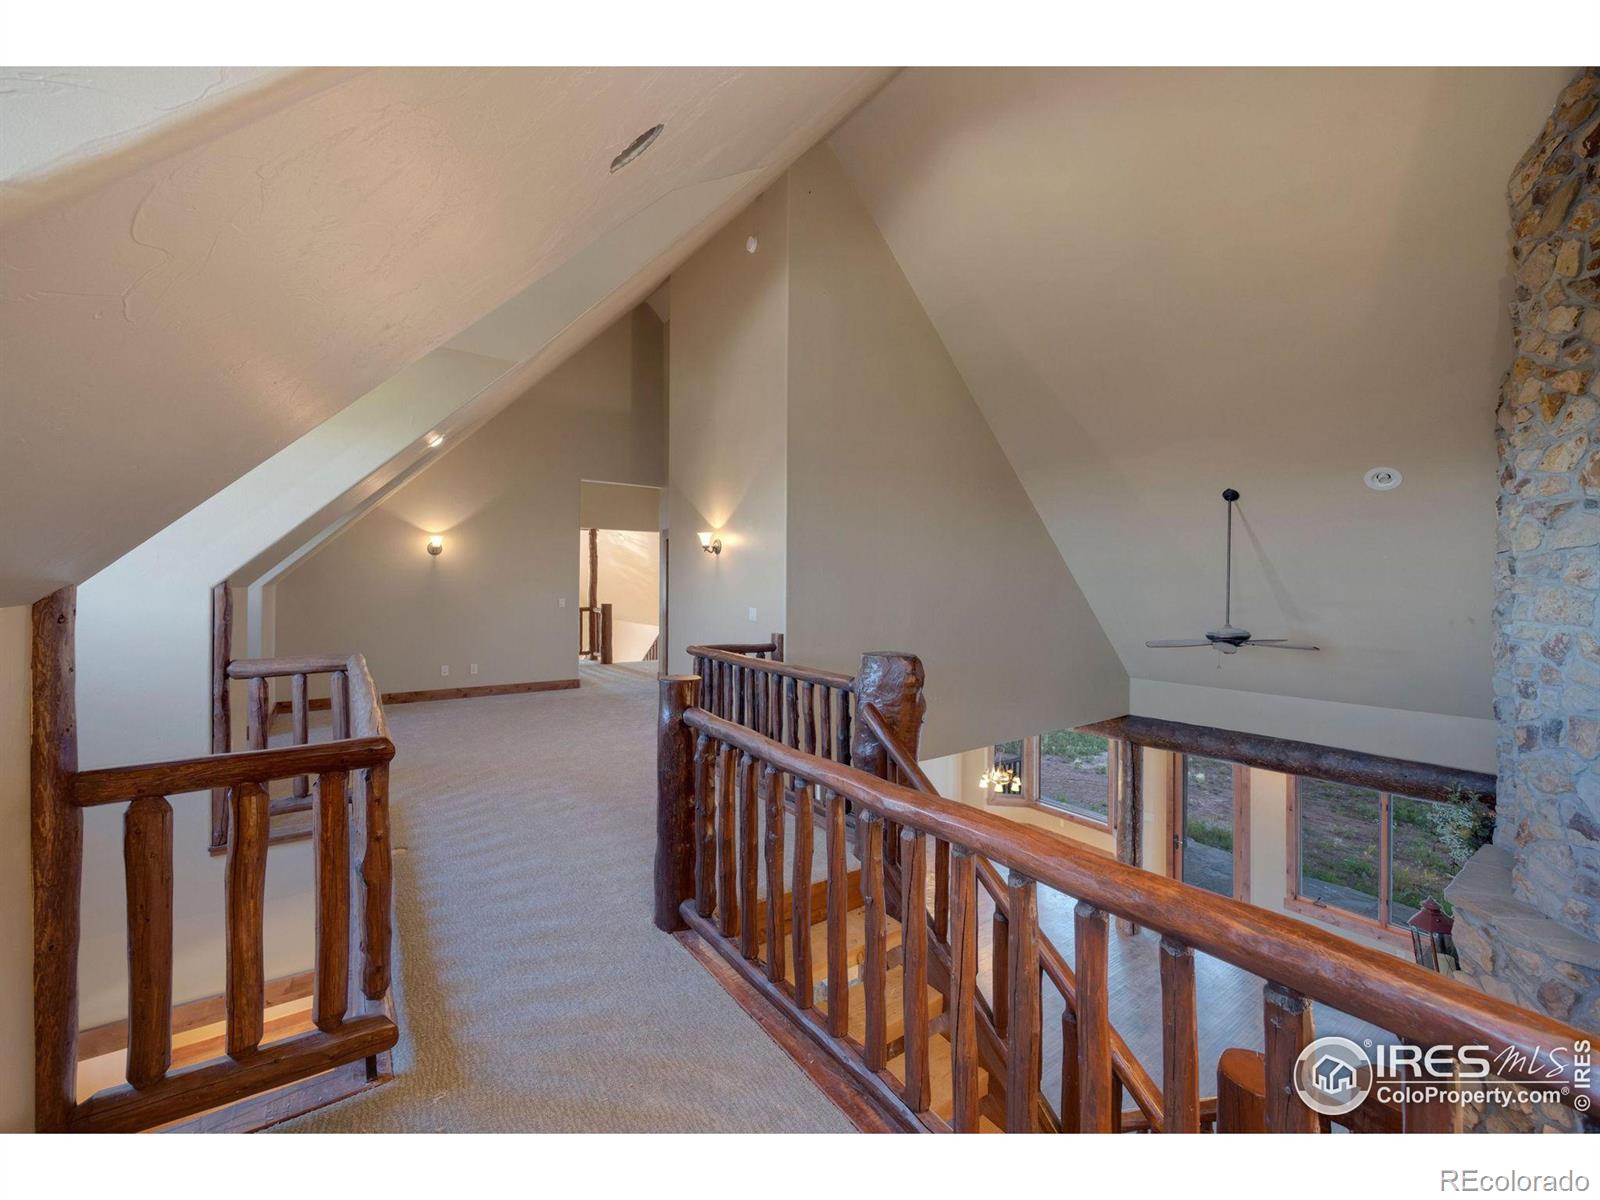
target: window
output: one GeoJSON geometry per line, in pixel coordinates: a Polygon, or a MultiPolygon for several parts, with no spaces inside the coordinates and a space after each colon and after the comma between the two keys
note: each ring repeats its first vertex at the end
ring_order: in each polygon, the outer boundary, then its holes
{"type": "Polygon", "coordinates": [[[1173,844],[1172,876],[1218,894],[1244,900],[1249,898],[1249,845],[1248,770],[1228,761],[1196,755],[1176,754],[1172,814],[1173,844]]]}
{"type": "Polygon", "coordinates": [[[1096,829],[1111,831],[1114,799],[1116,744],[1103,737],[1075,730],[1060,730],[995,745],[992,770],[986,778],[991,803],[1034,807],[1096,829]]]}
{"type": "Polygon", "coordinates": [[[1433,824],[1443,805],[1359,787],[1310,778],[1291,779],[1289,841],[1289,906],[1347,928],[1402,937],[1407,923],[1427,897],[1440,898],[1454,872],[1454,865],[1433,824]]]}

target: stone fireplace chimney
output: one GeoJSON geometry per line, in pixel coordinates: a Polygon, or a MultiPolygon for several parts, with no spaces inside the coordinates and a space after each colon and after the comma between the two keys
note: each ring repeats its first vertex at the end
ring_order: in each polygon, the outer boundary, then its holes
{"type": "MultiPolygon", "coordinates": [[[[1493,844],[1476,854],[1445,894],[1456,909],[1456,940],[1465,979],[1490,992],[1586,1029],[1600,1030],[1600,626],[1596,626],[1600,583],[1600,212],[1600,71],[1590,67],[1563,91],[1548,122],[1509,181],[1515,359],[1501,390],[1496,435],[1501,486],[1496,572],[1495,710],[1500,732],[1497,812],[1493,844]]],[[[1481,1115],[1491,1130],[1573,1125],[1571,1110],[1522,1108],[1481,1115]]]]}

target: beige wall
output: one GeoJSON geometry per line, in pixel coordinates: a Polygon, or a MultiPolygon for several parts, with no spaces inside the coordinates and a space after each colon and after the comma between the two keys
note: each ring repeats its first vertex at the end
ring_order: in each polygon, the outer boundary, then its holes
{"type": "Polygon", "coordinates": [[[661,528],[661,511],[662,492],[660,488],[583,481],[580,486],[580,527],[610,530],[657,531],[661,528]]]}
{"type": "Polygon", "coordinates": [[[574,678],[579,596],[574,534],[579,526],[580,479],[587,477],[655,487],[662,483],[660,391],[635,392],[636,357],[661,357],[660,325],[646,309],[644,322],[626,315],[474,434],[446,450],[436,462],[285,575],[276,585],[276,651],[284,655],[358,648],[366,655],[381,691],[404,691],[574,678]],[[444,536],[443,554],[430,557],[424,548],[431,534],[444,536]]]}
{"type": "Polygon", "coordinates": [[[684,647],[699,642],[746,642],[785,628],[786,520],[787,195],[781,181],[735,219],[672,276],[669,387],[670,397],[668,504],[671,670],[688,670],[684,647]],[[702,552],[695,534],[702,530],[717,531],[725,546],[720,557],[702,552]],[[745,250],[749,236],[759,239],[756,254],[745,250]]]}
{"type": "Polygon", "coordinates": [[[928,716],[921,750],[933,756],[1035,730],[1074,726],[1127,712],[1127,678],[1120,662],[909,285],[830,149],[822,145],[801,158],[789,174],[788,536],[788,654],[794,661],[850,671],[864,649],[899,649],[920,655],[927,669],[928,716]]]}
{"type": "Polygon", "coordinates": [[[30,611],[26,606],[0,608],[0,1132],[29,1130],[33,1122],[32,952],[29,765],[30,611]]]}

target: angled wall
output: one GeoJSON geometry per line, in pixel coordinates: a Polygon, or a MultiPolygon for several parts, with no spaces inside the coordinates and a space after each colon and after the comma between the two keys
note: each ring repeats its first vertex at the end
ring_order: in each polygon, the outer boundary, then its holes
{"type": "Polygon", "coordinates": [[[923,753],[936,756],[1028,732],[1085,723],[1126,712],[1128,676],[886,243],[826,144],[801,157],[789,173],[788,636],[791,656],[806,663],[852,670],[863,649],[901,649],[919,654],[927,669],[928,713],[923,753]]]}

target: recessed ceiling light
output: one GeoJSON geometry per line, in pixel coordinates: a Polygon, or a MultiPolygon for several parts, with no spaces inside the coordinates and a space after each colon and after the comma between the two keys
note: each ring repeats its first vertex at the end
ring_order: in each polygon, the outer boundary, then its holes
{"type": "Polygon", "coordinates": [[[426,443],[429,448],[436,448],[442,444],[445,439],[443,435],[437,432],[433,432],[426,436],[426,443]]]}
{"type": "Polygon", "coordinates": [[[1382,491],[1394,490],[1402,483],[1402,476],[1399,470],[1387,467],[1376,467],[1365,473],[1364,480],[1366,486],[1373,490],[1382,491]]]}
{"type": "Polygon", "coordinates": [[[644,153],[657,139],[664,129],[664,124],[657,124],[636,137],[627,147],[612,160],[609,170],[613,173],[632,162],[644,153]]]}

